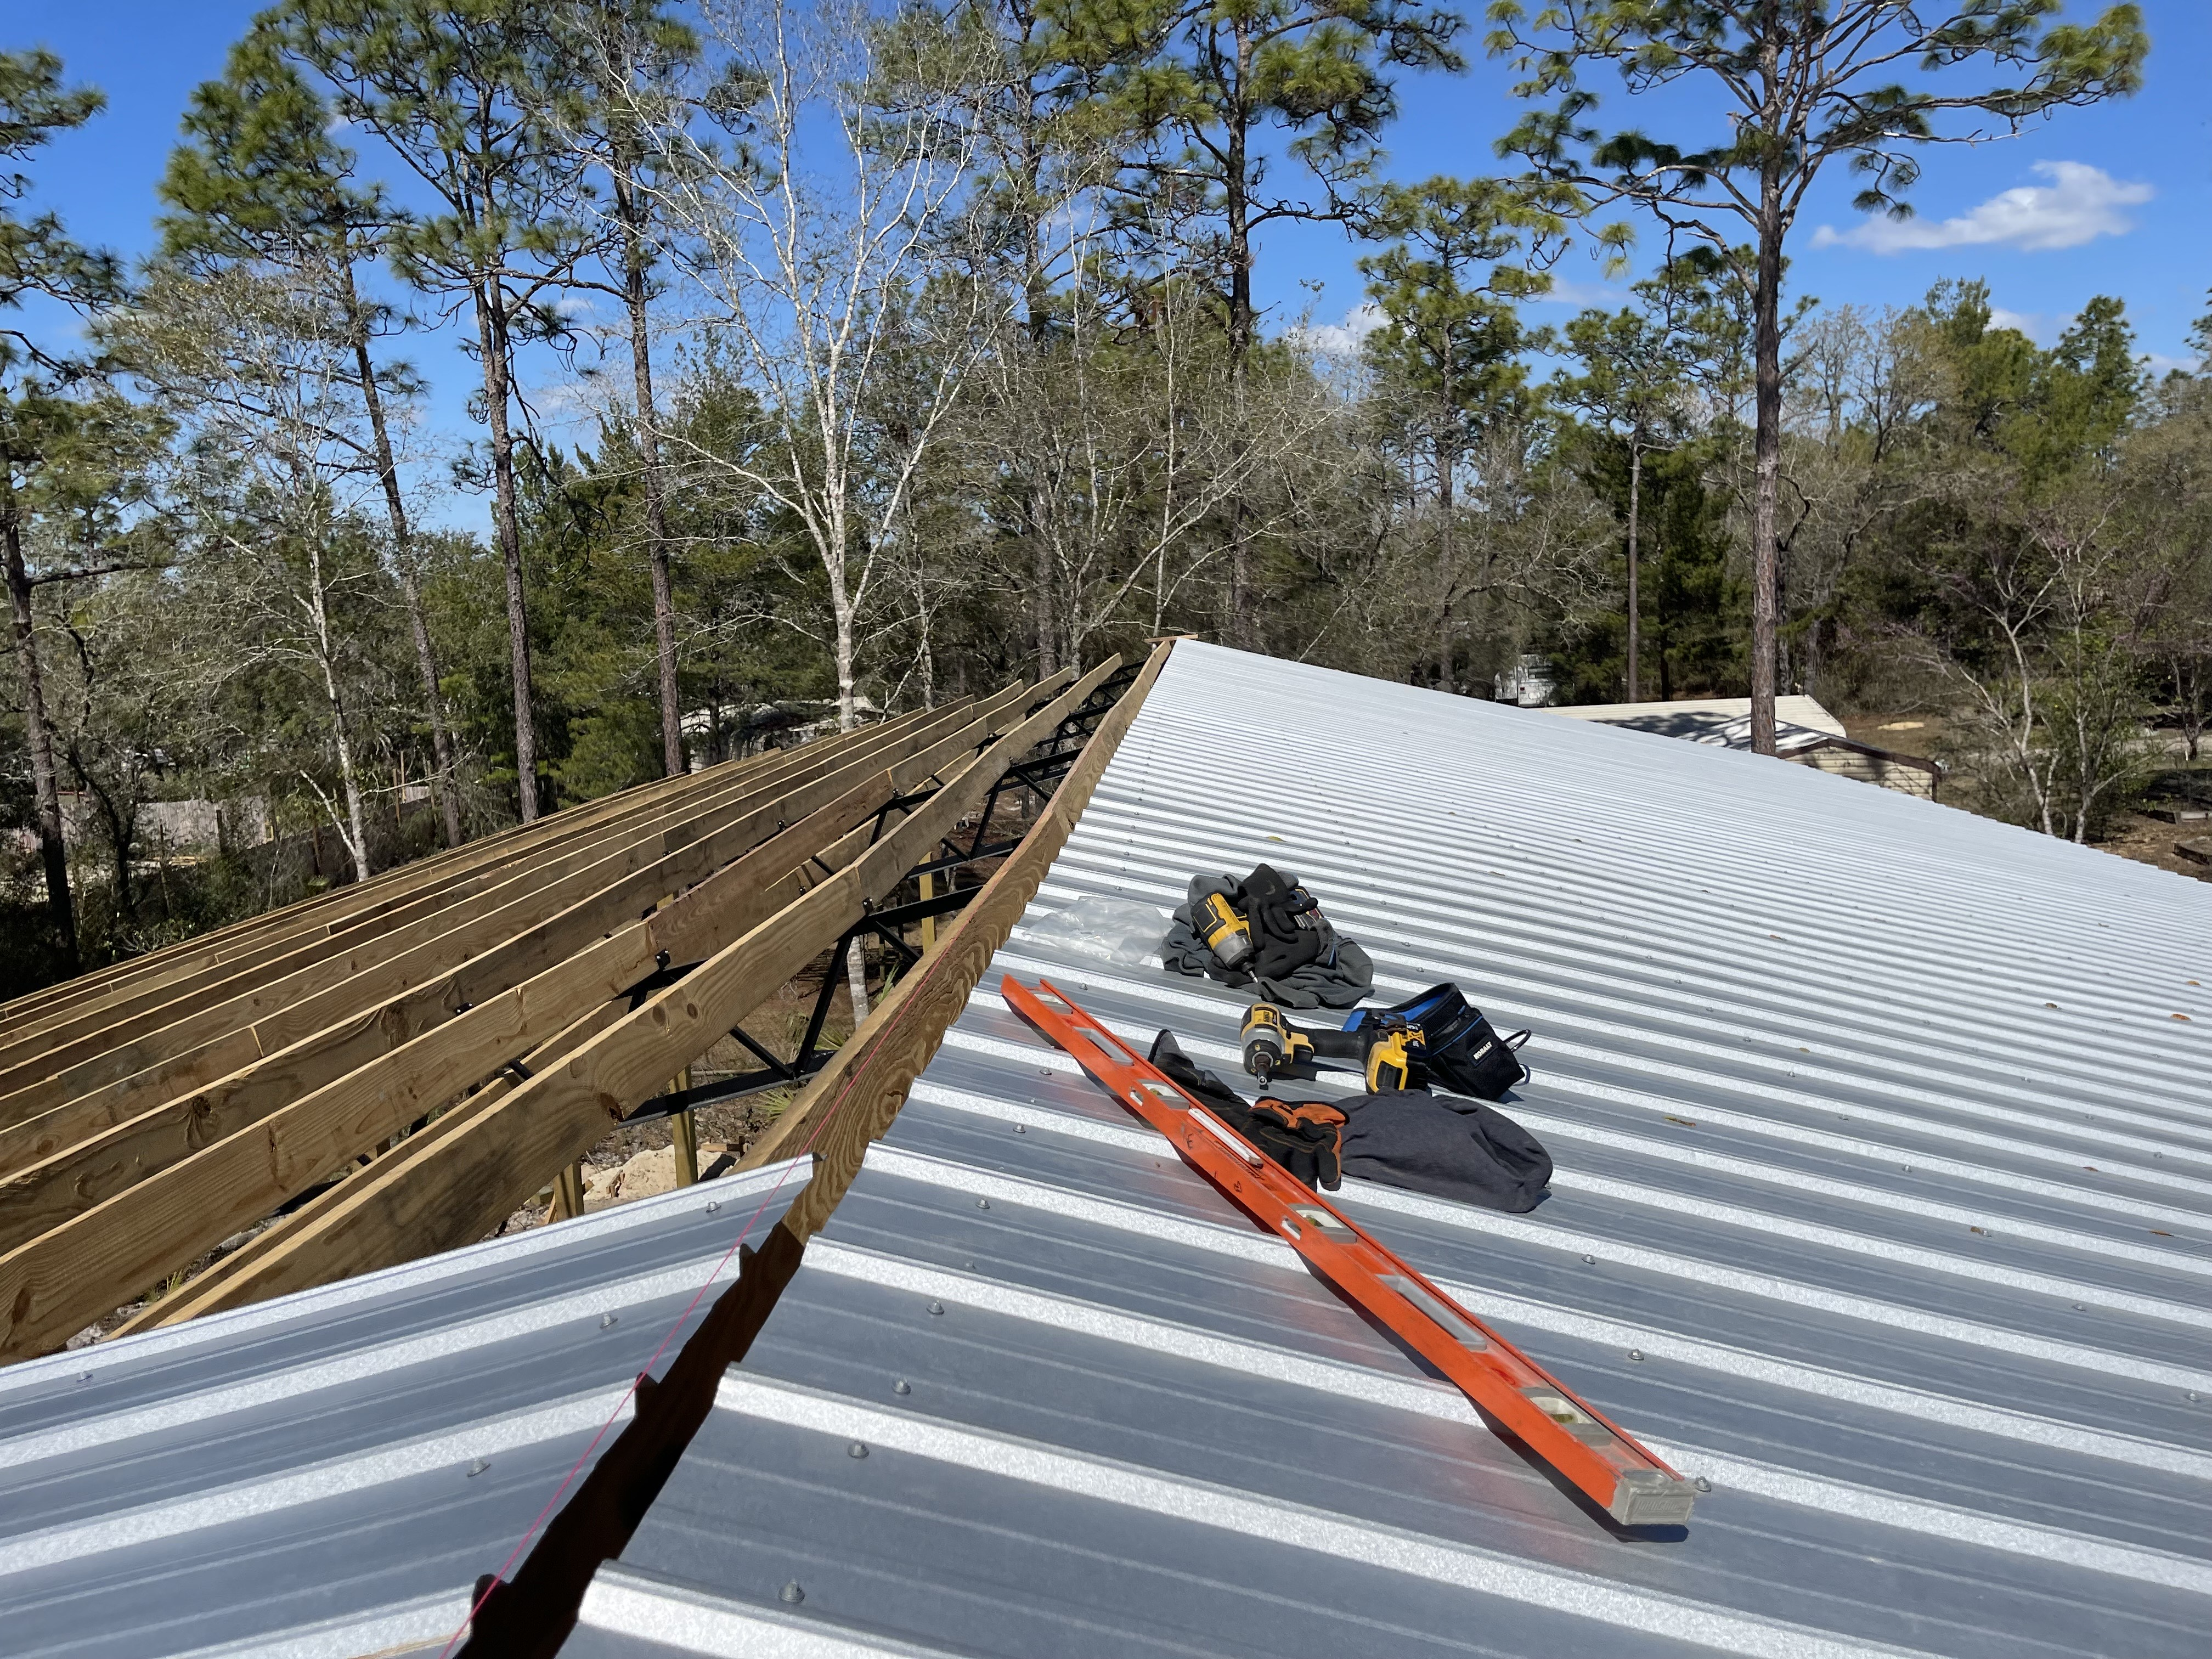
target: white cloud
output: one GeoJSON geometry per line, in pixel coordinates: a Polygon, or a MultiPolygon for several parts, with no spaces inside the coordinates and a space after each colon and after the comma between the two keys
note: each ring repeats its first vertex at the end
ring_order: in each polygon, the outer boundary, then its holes
{"type": "Polygon", "coordinates": [[[2039,161],[2033,168],[2051,183],[2021,186],[2001,192],[1960,216],[1939,221],[1871,219],[1842,233],[1823,224],[1813,238],[1814,246],[1849,246],[1882,254],[1964,246],[2004,245],[2031,252],[2072,248],[2104,235],[2122,235],[2133,228],[2133,222],[2120,210],[2148,202],[2155,192],[2148,183],[2118,181],[2097,167],[2074,161],[2039,161]]]}
{"type": "Polygon", "coordinates": [[[2046,343],[2046,336],[2051,332],[2048,320],[2039,313],[2022,313],[1998,305],[1990,307],[1989,328],[2016,331],[2039,344],[2046,343]]]}
{"type": "Polygon", "coordinates": [[[1629,289],[1603,283],[1585,283],[1554,278],[1547,292],[1534,297],[1534,302],[1561,304],[1583,307],[1609,308],[1626,304],[1630,297],[1629,289]]]}
{"type": "Polygon", "coordinates": [[[1367,336],[1383,325],[1384,319],[1380,306],[1367,301],[1349,309],[1340,324],[1299,325],[1288,331],[1317,355],[1346,358],[1356,356],[1367,336]]]}

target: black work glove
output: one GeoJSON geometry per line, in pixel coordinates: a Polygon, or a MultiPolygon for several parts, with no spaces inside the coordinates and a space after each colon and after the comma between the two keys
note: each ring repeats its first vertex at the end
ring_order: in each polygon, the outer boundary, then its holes
{"type": "Polygon", "coordinates": [[[1257,978],[1279,981],[1322,956],[1334,937],[1315,900],[1306,890],[1265,864],[1256,866],[1244,884],[1244,910],[1251,929],[1254,953],[1249,969],[1257,978]]]}
{"type": "Polygon", "coordinates": [[[1148,1057],[1159,1070],[1240,1130],[1251,1108],[1216,1075],[1198,1067],[1181,1050],[1171,1031],[1159,1030],[1148,1057]]]}
{"type": "Polygon", "coordinates": [[[1213,1073],[1198,1067],[1180,1049],[1171,1032],[1161,1030],[1156,1038],[1149,1057],[1160,1071],[1211,1109],[1232,1129],[1310,1188],[1321,1185],[1334,1191],[1340,1183],[1340,1133],[1346,1115],[1320,1102],[1287,1103],[1268,1098],[1251,1106],[1213,1073]]]}

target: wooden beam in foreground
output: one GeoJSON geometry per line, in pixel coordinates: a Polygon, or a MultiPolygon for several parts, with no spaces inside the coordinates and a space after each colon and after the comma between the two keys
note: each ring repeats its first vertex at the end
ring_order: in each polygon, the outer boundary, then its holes
{"type": "Polygon", "coordinates": [[[1136,680],[1097,727],[1043,814],[920,963],[888,993],[871,1016],[736,1165],[747,1170],[811,1152],[816,1158],[814,1176],[787,1212],[784,1223],[805,1241],[823,1227],[860,1168],[867,1146],[885,1133],[989,963],[1034,896],[1165,663],[1172,642],[1157,646],[1136,680]]]}
{"type": "Polygon", "coordinates": [[[261,1298],[238,1292],[270,1259],[287,1253],[292,1240],[362,1200],[365,1188],[373,1191],[405,1177],[440,1142],[513,1091],[521,1079],[556,1063],[627,1012],[627,1003],[617,1000],[592,1012],[524,1057],[514,1073],[495,1076],[419,1131],[410,1134],[216,1264],[175,1292],[148,1306],[101,1340],[109,1340],[148,1328],[176,1324],[204,1313],[261,1298]]]}
{"type": "MultiPolygon", "coordinates": [[[[574,1009],[532,1022],[550,980],[599,1006],[634,984],[659,951],[679,962],[711,950],[708,961],[591,1042],[566,1067],[539,1075],[449,1139],[441,1154],[408,1185],[410,1233],[441,1249],[482,1237],[559,1165],[582,1155],[628,1109],[703,1051],[860,915],[863,902],[889,891],[1020,755],[1047,734],[1111,671],[1110,663],[1018,724],[977,758],[939,772],[945,785],[849,866],[812,887],[796,863],[808,855],[786,832],[639,924],[406,1044],[407,1074],[426,1080],[403,1088],[390,1065],[365,1066],[0,1256],[0,1361],[42,1352],[384,1139],[451,1099],[460,1089],[577,1016],[574,1009]]],[[[352,1243],[372,1260],[392,1243],[375,1230],[352,1243]]]]}

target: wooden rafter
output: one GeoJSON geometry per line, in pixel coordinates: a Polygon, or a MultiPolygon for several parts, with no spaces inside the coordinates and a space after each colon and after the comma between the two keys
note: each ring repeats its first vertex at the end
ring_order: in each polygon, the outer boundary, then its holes
{"type": "Polygon", "coordinates": [[[41,1352],[417,1123],[432,1121],[134,1324],[167,1322],[479,1237],[893,890],[1018,760],[1096,694],[1116,666],[1109,663],[1069,688],[1066,675],[993,698],[635,791],[365,883],[343,906],[319,899],[64,996],[10,1006],[34,1027],[0,1026],[0,1361],[41,1352]],[[700,964],[647,996],[657,969],[700,964]]]}

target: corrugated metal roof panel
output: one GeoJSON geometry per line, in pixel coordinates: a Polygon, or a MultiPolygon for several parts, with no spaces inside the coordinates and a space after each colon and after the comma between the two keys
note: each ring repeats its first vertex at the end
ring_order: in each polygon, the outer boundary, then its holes
{"type": "Polygon", "coordinates": [[[1252,1653],[2195,1655],[2212,1616],[2212,891],[2178,877],[1803,768],[1180,644],[1042,892],[806,1261],[628,1553],[594,1587],[570,1652],[1252,1653]],[[1686,1530],[1632,1536],[1611,1527],[1309,1276],[1004,1008],[997,975],[1048,975],[1139,1046],[1165,1025],[1201,1063],[1234,1077],[1240,993],[1074,954],[1036,927],[1075,898],[1113,895],[1170,907],[1194,872],[1245,870],[1263,859],[1296,872],[1377,961],[1381,1000],[1453,978],[1504,1027],[1529,1026],[1534,1078],[1507,1105],[1558,1160],[1551,1200],[1511,1217],[1352,1181],[1340,1196],[1364,1223],[1678,1466],[1712,1485],[1686,1530]]]}
{"type": "Polygon", "coordinates": [[[786,1164],[258,1305],[0,1370],[0,1624],[11,1655],[129,1659],[187,1652],[347,1656],[442,1642],[462,1625],[477,1576],[498,1570],[764,1199],[787,1202],[804,1173],[786,1164]]]}

